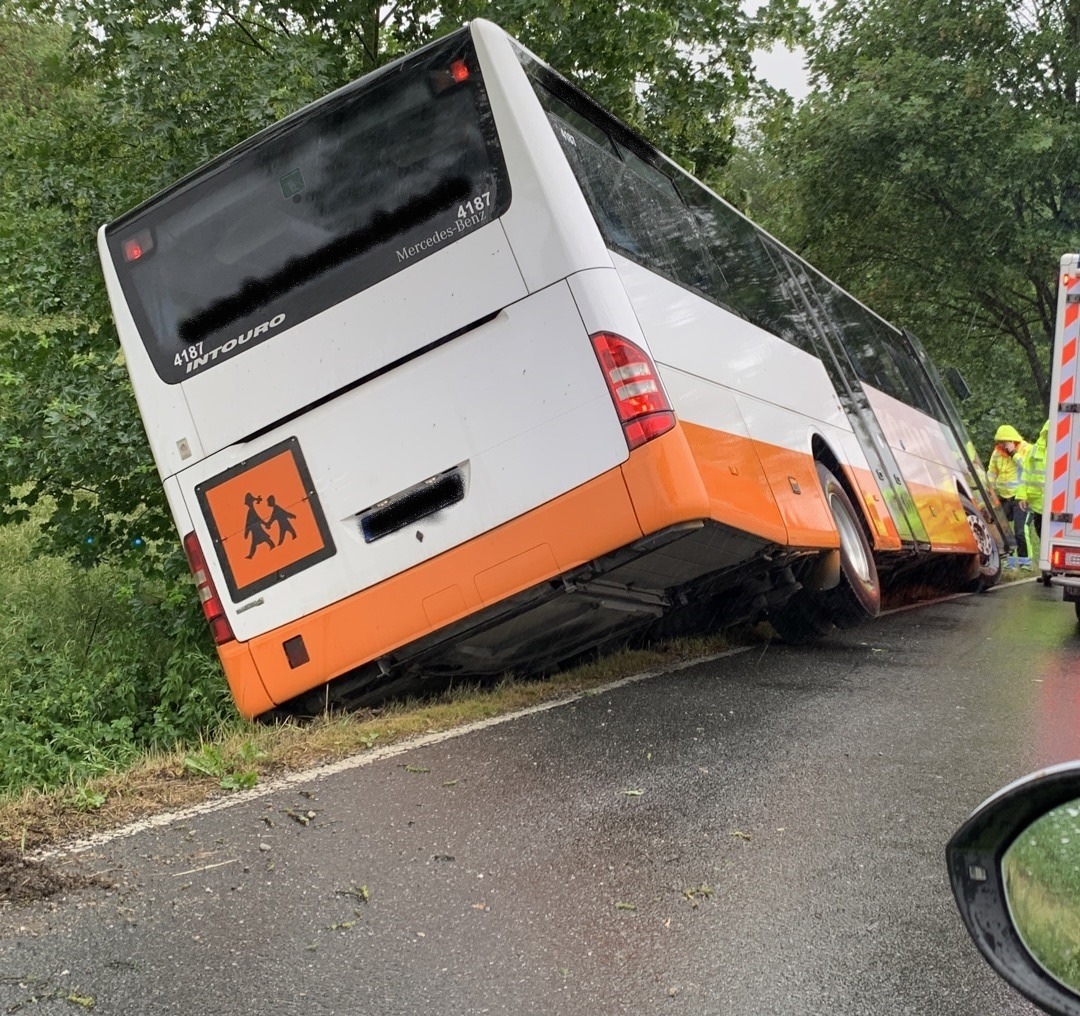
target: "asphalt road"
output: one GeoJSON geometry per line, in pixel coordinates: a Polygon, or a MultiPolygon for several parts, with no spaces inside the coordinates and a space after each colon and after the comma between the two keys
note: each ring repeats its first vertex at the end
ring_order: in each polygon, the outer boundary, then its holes
{"type": "Polygon", "coordinates": [[[110,872],[115,890],[87,890],[57,902],[0,912],[0,1011],[69,1012],[91,1001],[100,1014],[529,1014],[938,1014],[987,1016],[1036,1012],[984,966],[955,913],[944,869],[944,844],[953,830],[991,791],[1041,764],[1080,756],[1080,640],[1073,611],[1039,586],[1028,584],[893,615],[805,650],[769,645],[619,688],[343,772],[313,778],[229,809],[193,816],[94,848],[78,860],[85,870],[110,872]]]}

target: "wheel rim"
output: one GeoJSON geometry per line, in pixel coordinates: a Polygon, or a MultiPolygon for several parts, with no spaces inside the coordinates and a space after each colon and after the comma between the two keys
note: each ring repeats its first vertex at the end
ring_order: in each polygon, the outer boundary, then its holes
{"type": "Polygon", "coordinates": [[[830,497],[830,506],[840,537],[842,550],[851,569],[861,582],[867,584],[871,581],[870,562],[857,527],[858,523],[851,517],[842,503],[834,497],[830,497]]]}
{"type": "Polygon", "coordinates": [[[985,522],[979,514],[968,511],[966,515],[969,526],[978,547],[981,562],[991,567],[995,567],[998,554],[997,545],[985,522]]]}

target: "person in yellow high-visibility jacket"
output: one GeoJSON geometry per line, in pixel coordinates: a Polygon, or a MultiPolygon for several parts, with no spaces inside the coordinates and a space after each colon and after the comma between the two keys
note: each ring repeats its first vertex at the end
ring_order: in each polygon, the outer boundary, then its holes
{"type": "Polygon", "coordinates": [[[1012,425],[1001,425],[995,435],[995,447],[991,454],[987,471],[988,479],[1001,501],[1005,516],[1012,524],[1017,546],[1017,552],[1020,564],[1030,564],[1025,532],[1026,524],[1026,512],[1021,510],[1017,497],[1022,474],[1022,460],[1031,447],[1012,425]]]}
{"type": "Polygon", "coordinates": [[[1033,545],[1029,548],[1035,558],[1042,522],[1048,433],[1050,424],[1048,419],[1044,424],[1036,441],[1029,449],[1021,461],[1020,481],[1016,493],[1017,502],[1021,510],[1029,517],[1034,533],[1033,545]]]}

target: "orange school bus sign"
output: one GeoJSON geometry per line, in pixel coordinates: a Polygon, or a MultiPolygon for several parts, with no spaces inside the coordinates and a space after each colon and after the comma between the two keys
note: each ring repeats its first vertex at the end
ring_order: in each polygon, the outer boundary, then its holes
{"type": "Polygon", "coordinates": [[[335,547],[297,440],[292,438],[244,461],[197,486],[196,493],[233,601],[237,602],[334,555],[335,547]]]}

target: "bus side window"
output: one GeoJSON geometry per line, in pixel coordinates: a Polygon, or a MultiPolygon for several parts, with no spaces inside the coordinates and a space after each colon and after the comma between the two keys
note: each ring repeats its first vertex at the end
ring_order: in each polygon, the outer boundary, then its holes
{"type": "Polygon", "coordinates": [[[695,224],[670,179],[621,148],[599,145],[567,123],[552,115],[552,124],[606,242],[632,258],[680,283],[711,295],[715,285],[715,267],[707,249],[700,241],[695,224]]]}
{"type": "Polygon", "coordinates": [[[693,207],[698,226],[715,261],[724,284],[724,292],[716,294],[719,301],[753,323],[795,346],[816,355],[812,339],[814,326],[799,297],[794,281],[781,263],[770,254],[766,241],[757,228],[726,203],[690,179],[680,181],[687,203],[693,207]]]}

